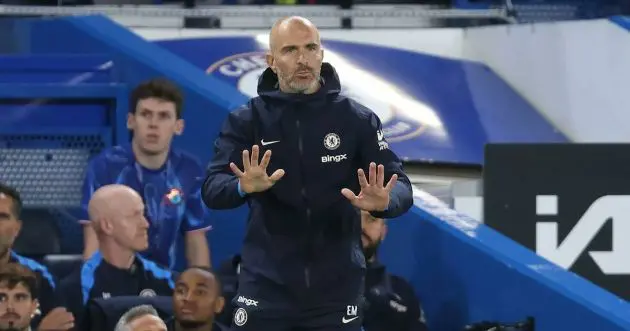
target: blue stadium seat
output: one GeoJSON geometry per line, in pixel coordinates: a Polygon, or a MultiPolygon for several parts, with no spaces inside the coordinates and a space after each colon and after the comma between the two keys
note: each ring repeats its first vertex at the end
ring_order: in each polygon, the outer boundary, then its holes
{"type": "Polygon", "coordinates": [[[59,281],[67,276],[72,272],[81,266],[83,260],[81,255],[52,254],[43,257],[42,262],[59,281]]]}

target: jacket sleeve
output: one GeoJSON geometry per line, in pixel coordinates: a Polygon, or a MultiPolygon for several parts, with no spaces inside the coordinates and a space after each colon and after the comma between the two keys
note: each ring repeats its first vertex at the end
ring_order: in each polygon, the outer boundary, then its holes
{"type": "Polygon", "coordinates": [[[251,150],[253,143],[252,109],[248,106],[246,106],[230,113],[225,121],[217,138],[214,143],[214,155],[207,169],[207,175],[202,188],[202,197],[205,204],[212,209],[230,209],[238,207],[246,201],[245,195],[241,193],[238,179],[233,173],[229,166],[232,161],[243,171],[242,152],[244,149],[251,150]]]}
{"type": "Polygon", "coordinates": [[[358,107],[362,122],[360,126],[361,134],[360,150],[361,158],[361,163],[367,176],[370,162],[374,162],[378,165],[383,164],[385,172],[385,184],[389,181],[394,174],[398,174],[398,180],[390,195],[390,200],[388,208],[384,211],[376,212],[371,212],[371,215],[378,218],[395,218],[407,212],[413,204],[413,197],[411,184],[409,179],[403,169],[402,163],[396,154],[388,148],[389,146],[383,134],[381,121],[375,113],[361,105],[355,103],[355,107],[358,107]]]}

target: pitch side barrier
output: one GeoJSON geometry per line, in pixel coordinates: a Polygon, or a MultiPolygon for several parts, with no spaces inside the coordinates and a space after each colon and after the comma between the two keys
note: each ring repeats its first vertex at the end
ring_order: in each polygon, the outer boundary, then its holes
{"type": "Polygon", "coordinates": [[[415,206],[404,216],[390,221],[388,236],[383,244],[381,256],[391,271],[410,280],[423,303],[427,319],[432,330],[447,330],[460,331],[466,323],[488,320],[511,322],[520,321],[529,316],[534,317],[537,331],[576,330],[630,330],[629,306],[626,302],[580,277],[556,266],[492,229],[462,214],[456,212],[434,197],[420,191],[415,193],[415,206]]]}

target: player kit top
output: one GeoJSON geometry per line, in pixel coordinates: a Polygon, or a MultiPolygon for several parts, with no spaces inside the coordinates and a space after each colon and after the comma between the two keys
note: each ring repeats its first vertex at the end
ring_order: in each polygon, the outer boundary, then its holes
{"type": "Polygon", "coordinates": [[[130,187],[137,191],[143,198],[146,208],[145,215],[150,224],[149,233],[149,249],[143,254],[146,258],[173,269],[176,257],[175,251],[179,233],[207,229],[211,227],[207,216],[205,207],[200,196],[200,189],[203,179],[204,171],[199,163],[191,156],[179,151],[171,149],[167,162],[159,169],[155,170],[145,168],[136,162],[131,146],[128,144],[107,149],[90,161],[87,171],[83,191],[82,205],[86,214],[83,220],[88,220],[87,213],[87,207],[92,194],[101,186],[111,184],[122,184],[130,187]]]}

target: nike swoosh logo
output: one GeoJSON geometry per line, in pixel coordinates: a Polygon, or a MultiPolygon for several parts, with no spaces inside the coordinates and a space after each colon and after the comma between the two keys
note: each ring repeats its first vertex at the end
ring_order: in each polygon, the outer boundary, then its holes
{"type": "Polygon", "coordinates": [[[346,324],[349,323],[358,318],[358,316],[355,317],[347,319],[348,318],[344,317],[342,319],[342,323],[346,324]]]}
{"type": "Polygon", "coordinates": [[[264,146],[265,146],[276,143],[281,142],[279,141],[269,141],[265,142],[264,140],[261,140],[261,144],[264,146]]]}

